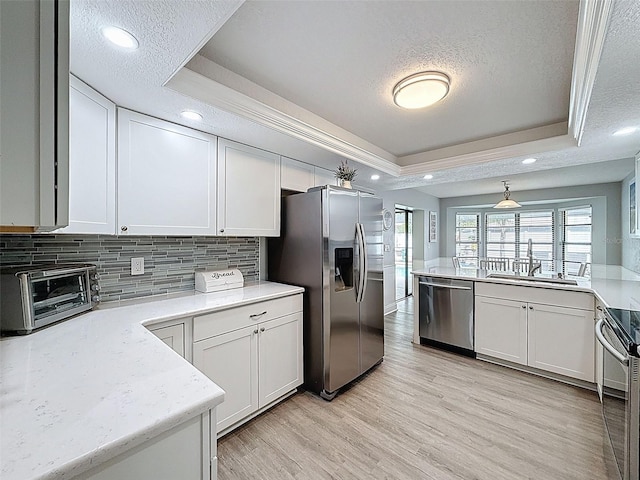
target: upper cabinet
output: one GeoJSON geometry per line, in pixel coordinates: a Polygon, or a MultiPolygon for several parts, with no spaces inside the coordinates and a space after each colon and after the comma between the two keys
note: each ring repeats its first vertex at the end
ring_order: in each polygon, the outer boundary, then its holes
{"type": "Polygon", "coordinates": [[[299,192],[305,192],[310,188],[315,186],[314,166],[288,158],[282,156],[281,171],[281,188],[284,189],[299,192]]]}
{"type": "Polygon", "coordinates": [[[69,97],[69,226],[60,230],[61,233],[91,233],[112,234],[116,233],[116,198],[116,108],[115,104],[76,78],[71,75],[69,97]]]}
{"type": "Polygon", "coordinates": [[[334,172],[329,170],[318,167],[314,167],[314,186],[332,185],[336,185],[336,178],[334,172]]]}
{"type": "MultiPolygon", "coordinates": [[[[183,235],[216,235],[215,211],[216,195],[216,137],[211,135],[119,108],[118,113],[118,234],[183,235]]],[[[261,173],[249,169],[246,173],[248,177],[259,179],[261,173]]],[[[246,181],[240,194],[253,187],[246,181]]],[[[243,204],[242,208],[251,209],[252,204],[243,204]]]]}
{"type": "Polygon", "coordinates": [[[69,59],[69,2],[61,0],[23,0],[19,1],[0,1],[0,110],[0,155],[2,159],[2,174],[0,178],[0,231],[48,231],[68,223],[68,123],[69,59]]]}
{"type": "Polygon", "coordinates": [[[217,194],[218,204],[218,234],[227,236],[280,236],[280,156],[272,153],[220,138],[218,144],[218,190],[217,194]]]}

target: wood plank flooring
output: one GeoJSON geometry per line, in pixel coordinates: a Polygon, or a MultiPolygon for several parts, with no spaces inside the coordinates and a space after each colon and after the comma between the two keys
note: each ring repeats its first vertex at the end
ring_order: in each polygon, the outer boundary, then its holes
{"type": "Polygon", "coordinates": [[[329,403],[306,391],[294,396],[220,440],[218,444],[218,479],[419,479],[512,480],[521,479],[554,480],[616,479],[612,466],[607,464],[604,453],[609,447],[605,440],[599,402],[596,393],[487,363],[410,343],[413,321],[411,299],[400,305],[399,311],[386,317],[385,358],[382,364],[329,403]]]}

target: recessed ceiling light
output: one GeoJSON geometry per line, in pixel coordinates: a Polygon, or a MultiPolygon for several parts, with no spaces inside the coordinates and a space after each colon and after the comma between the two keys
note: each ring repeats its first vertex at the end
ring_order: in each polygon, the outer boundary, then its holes
{"type": "Polygon", "coordinates": [[[139,44],[138,40],[130,33],[118,27],[112,26],[104,26],[101,30],[104,37],[112,43],[120,47],[127,49],[133,50],[138,48],[139,44]]]}
{"type": "Polygon", "coordinates": [[[371,175],[371,180],[376,180],[380,179],[380,175],[376,174],[371,175]]]}
{"type": "Polygon", "coordinates": [[[393,99],[395,104],[403,108],[412,109],[424,108],[437,102],[444,98],[449,93],[450,79],[446,74],[440,72],[430,71],[415,74],[405,78],[396,85],[393,90],[393,99]]]}
{"type": "Polygon", "coordinates": [[[527,158],[522,161],[522,164],[532,164],[536,162],[538,160],[535,158],[527,158]]]}
{"type": "Polygon", "coordinates": [[[181,116],[184,118],[191,120],[198,121],[202,121],[204,117],[200,114],[194,111],[188,110],[186,110],[181,112],[181,116]]]}
{"type": "Polygon", "coordinates": [[[639,129],[636,127],[627,127],[620,129],[613,133],[613,135],[617,136],[621,136],[630,134],[635,132],[639,129]]]}
{"type": "Polygon", "coordinates": [[[423,178],[427,180],[433,179],[433,175],[431,174],[426,174],[423,178]]]}

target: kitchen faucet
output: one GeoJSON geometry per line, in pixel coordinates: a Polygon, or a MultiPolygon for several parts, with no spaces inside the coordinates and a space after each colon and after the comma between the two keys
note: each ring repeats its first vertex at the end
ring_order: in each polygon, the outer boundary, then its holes
{"type": "Polygon", "coordinates": [[[540,270],[541,266],[541,263],[539,262],[535,265],[534,266],[533,259],[533,243],[531,238],[529,238],[528,243],[527,251],[528,261],[528,276],[529,276],[533,277],[535,273],[536,270],[540,270]]]}

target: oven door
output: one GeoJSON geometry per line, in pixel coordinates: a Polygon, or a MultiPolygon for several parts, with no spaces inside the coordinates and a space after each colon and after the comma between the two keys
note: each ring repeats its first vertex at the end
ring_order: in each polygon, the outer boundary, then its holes
{"type": "MultiPolygon", "coordinates": [[[[603,363],[603,375],[602,400],[603,416],[607,432],[621,479],[630,480],[629,457],[630,420],[629,403],[630,398],[629,385],[629,357],[624,346],[606,319],[599,319],[596,325],[596,337],[604,348],[603,363]]],[[[637,474],[633,478],[637,479],[637,474]]]]}

